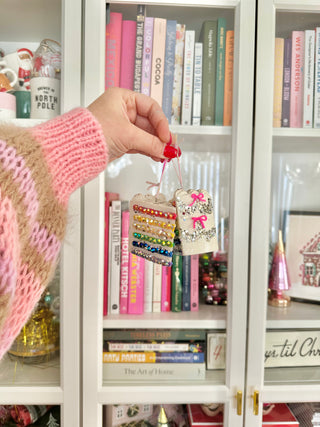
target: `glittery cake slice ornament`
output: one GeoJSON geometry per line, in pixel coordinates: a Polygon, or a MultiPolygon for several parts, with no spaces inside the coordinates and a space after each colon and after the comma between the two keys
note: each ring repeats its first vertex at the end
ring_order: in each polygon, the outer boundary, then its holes
{"type": "Polygon", "coordinates": [[[176,205],[177,219],[177,228],[176,232],[179,243],[181,249],[182,255],[192,255],[218,251],[218,247],[214,217],[212,198],[206,190],[186,190],[180,189],[175,192],[174,200],[176,205]]]}
{"type": "Polygon", "coordinates": [[[130,202],[129,249],[130,252],[156,263],[171,267],[172,263],[174,234],[176,225],[176,209],[171,203],[166,201],[165,196],[159,193],[155,196],[149,195],[143,195],[139,193],[134,196],[130,202]]]}

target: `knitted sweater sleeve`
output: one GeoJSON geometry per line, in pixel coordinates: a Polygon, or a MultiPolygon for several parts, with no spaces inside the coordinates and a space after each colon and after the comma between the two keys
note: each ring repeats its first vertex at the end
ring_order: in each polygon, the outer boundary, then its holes
{"type": "Polygon", "coordinates": [[[99,123],[87,109],[79,108],[33,128],[24,129],[9,125],[0,126],[0,359],[9,348],[32,312],[54,272],[66,229],[68,199],[72,192],[99,174],[106,167],[108,154],[102,130],[99,123]]]}

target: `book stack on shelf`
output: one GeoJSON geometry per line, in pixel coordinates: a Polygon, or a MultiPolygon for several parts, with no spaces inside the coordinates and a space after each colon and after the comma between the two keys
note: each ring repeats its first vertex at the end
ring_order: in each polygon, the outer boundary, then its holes
{"type": "Polygon", "coordinates": [[[199,307],[199,255],[193,255],[183,256],[174,252],[172,267],[164,266],[150,261],[129,252],[129,219],[128,202],[121,201],[118,193],[105,192],[105,255],[104,264],[105,268],[104,275],[104,315],[113,314],[139,314],[155,312],[165,312],[198,311],[199,307]]]}
{"type": "Polygon", "coordinates": [[[123,14],[119,12],[113,12],[107,9],[106,46],[106,57],[105,88],[117,86],[143,93],[152,97],[161,105],[169,122],[174,125],[207,125],[230,126],[232,121],[233,52],[234,40],[234,31],[226,29],[226,20],[220,17],[214,20],[206,20],[203,24],[199,40],[197,42],[195,30],[187,28],[185,24],[172,20],[156,17],[147,16],[146,5],[138,5],[136,21],[124,19],[123,14]]]}
{"type": "Polygon", "coordinates": [[[320,128],[320,26],[314,29],[298,30],[292,30],[290,38],[276,37],[275,42],[274,87],[273,116],[273,127],[310,128],[320,128]]]}
{"type": "Polygon", "coordinates": [[[161,330],[157,329],[137,330],[113,330],[105,329],[103,333],[103,376],[109,380],[153,380],[185,380],[204,379],[206,367],[205,360],[206,332],[203,330],[161,330]]]}

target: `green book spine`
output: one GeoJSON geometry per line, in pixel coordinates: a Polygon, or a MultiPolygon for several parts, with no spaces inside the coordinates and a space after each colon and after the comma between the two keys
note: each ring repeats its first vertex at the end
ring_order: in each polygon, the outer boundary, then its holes
{"type": "Polygon", "coordinates": [[[132,329],[123,330],[121,329],[104,329],[103,334],[103,339],[106,341],[142,341],[146,340],[173,341],[204,341],[206,338],[206,331],[203,329],[141,329],[138,330],[132,329]]]}
{"type": "Polygon", "coordinates": [[[215,98],[216,76],[216,66],[217,44],[217,32],[218,20],[210,20],[203,23],[200,36],[200,40],[203,44],[203,74],[202,91],[201,124],[204,125],[214,125],[215,121],[215,98]]]}
{"type": "Polygon", "coordinates": [[[225,54],[226,32],[226,22],[225,18],[218,18],[217,41],[217,52],[216,75],[216,84],[215,107],[215,125],[219,126],[223,126],[223,118],[224,96],[224,87],[225,65],[225,54]]]}
{"type": "Polygon", "coordinates": [[[171,291],[171,311],[176,312],[180,312],[182,307],[182,256],[178,254],[173,254],[172,263],[171,291]]]}

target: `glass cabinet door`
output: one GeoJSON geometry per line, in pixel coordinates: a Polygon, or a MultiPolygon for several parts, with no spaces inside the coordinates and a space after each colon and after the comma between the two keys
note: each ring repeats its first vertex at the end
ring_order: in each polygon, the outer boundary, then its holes
{"type": "Polygon", "coordinates": [[[320,397],[319,344],[320,318],[319,263],[318,259],[320,223],[319,217],[320,201],[319,189],[320,153],[317,98],[318,94],[317,47],[317,28],[320,24],[320,8],[313,1],[258,1],[258,9],[255,116],[250,272],[250,298],[247,372],[248,372],[246,426],[261,426],[263,404],[286,402],[318,402],[320,397]]]}

